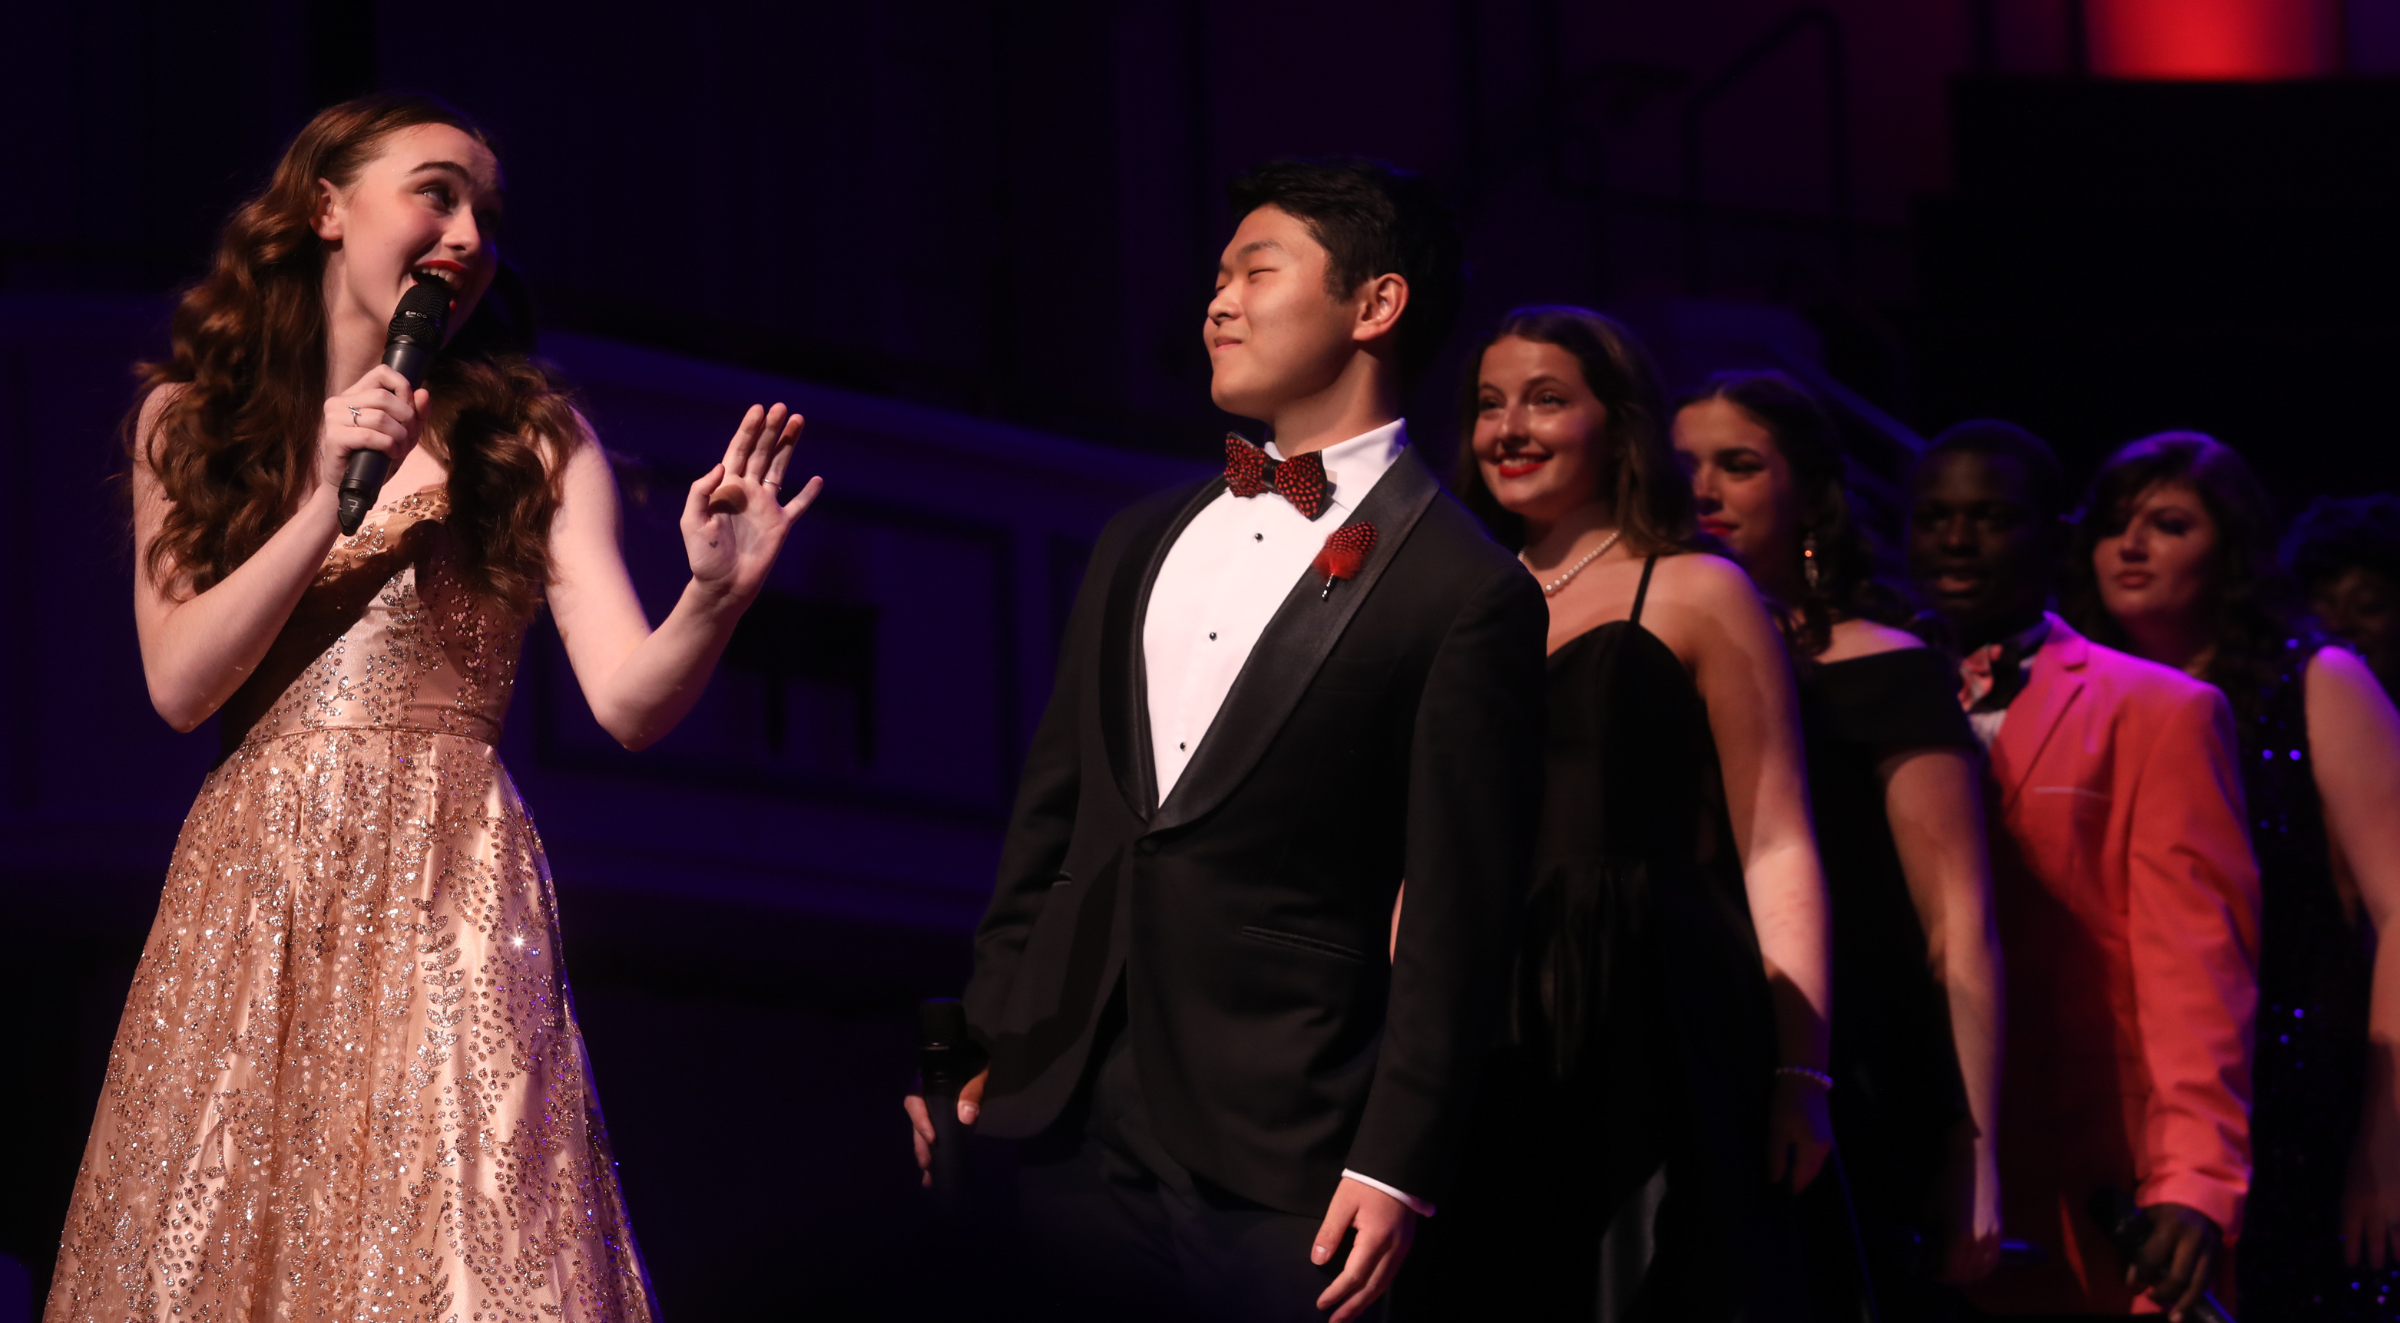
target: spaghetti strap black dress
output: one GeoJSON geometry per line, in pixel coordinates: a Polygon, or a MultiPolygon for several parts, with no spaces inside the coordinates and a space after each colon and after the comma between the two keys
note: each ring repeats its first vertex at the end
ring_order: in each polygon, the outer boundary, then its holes
{"type": "Polygon", "coordinates": [[[1655,1250],[1622,1320],[1778,1319],[1796,1307],[1786,1208],[1765,1179],[1765,1139],[1775,1054],[1770,1003],[1725,810],[1713,738],[1702,699],[1680,659],[1639,622],[1656,558],[1646,565],[1631,616],[1584,632],[1549,657],[1545,800],[1505,1037],[1491,1053],[1462,1172],[1433,1218],[1425,1220],[1395,1293],[1395,1317],[1408,1320],[1496,1318],[1591,1320],[1598,1316],[1602,1236],[1663,1168],[1666,1192],[1651,1229],[1655,1250]]]}

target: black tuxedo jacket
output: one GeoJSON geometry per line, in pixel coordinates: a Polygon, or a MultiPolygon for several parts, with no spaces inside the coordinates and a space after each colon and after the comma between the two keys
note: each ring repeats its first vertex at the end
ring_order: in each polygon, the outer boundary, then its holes
{"type": "Polygon", "coordinates": [[[1546,608],[1537,584],[1406,450],[1351,515],[1380,535],[1361,572],[1326,593],[1313,574],[1292,585],[1171,794],[1158,803],[1148,729],[1141,622],[1166,549],[1224,485],[1222,478],[1165,492],[1119,514],[1100,537],[1069,622],[1053,695],[1030,750],[964,1005],[993,1062],[979,1128],[998,1137],[1031,1137],[1060,1117],[1085,1071],[1099,1014],[1122,976],[1131,1046],[1155,1137],[1192,1172],[1249,1200],[1295,1213],[1320,1215],[1346,1167],[1436,1201],[1452,1172],[1483,1054],[1496,1036],[1541,794],[1546,608]],[[1385,954],[1395,894],[1405,877],[1409,891],[1396,959],[1385,954]]]}

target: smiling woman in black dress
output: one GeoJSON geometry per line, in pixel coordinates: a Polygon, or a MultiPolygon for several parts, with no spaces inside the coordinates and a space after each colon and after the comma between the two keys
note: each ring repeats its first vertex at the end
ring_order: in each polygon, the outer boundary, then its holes
{"type": "Polygon", "coordinates": [[[1474,361],[1464,406],[1470,446],[1461,459],[1460,493],[1541,581],[1551,609],[1547,783],[1507,1039],[1494,1052],[1464,1176],[1422,1236],[1398,1303],[1403,1318],[1483,1318],[1501,1303],[1515,1318],[1595,1318],[1603,1235],[1644,1211],[1643,1190],[1663,1170],[1666,1193],[1652,1223],[1655,1251],[1620,1316],[1680,1320],[1786,1318],[1796,1308],[1778,1190],[1808,1185],[1831,1144],[1826,1110],[1828,985],[1825,890],[1808,818],[1798,718],[1788,655],[1767,607],[1735,564],[1690,550],[1691,499],[1666,445],[1662,402],[1645,354],[1621,326],[1582,308],[1513,311],[1474,361]]]}

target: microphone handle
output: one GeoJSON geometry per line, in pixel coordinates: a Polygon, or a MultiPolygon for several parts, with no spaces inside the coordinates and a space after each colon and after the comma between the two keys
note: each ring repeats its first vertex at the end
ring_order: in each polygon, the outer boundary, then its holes
{"type": "MultiPolygon", "coordinates": [[[[360,449],[350,454],[338,492],[338,523],[344,536],[355,534],[367,513],[379,498],[381,486],[388,474],[389,460],[384,453],[360,449]]],[[[401,372],[412,391],[422,383],[434,352],[432,348],[409,340],[388,341],[382,363],[401,372]]]]}
{"type": "Polygon", "coordinates": [[[411,340],[388,340],[382,363],[401,372],[412,391],[422,384],[435,351],[433,346],[423,345],[411,340]]]}
{"type": "Polygon", "coordinates": [[[338,521],[341,532],[346,536],[355,534],[369,509],[375,504],[388,471],[388,456],[378,451],[361,449],[351,452],[338,491],[338,521]]]}

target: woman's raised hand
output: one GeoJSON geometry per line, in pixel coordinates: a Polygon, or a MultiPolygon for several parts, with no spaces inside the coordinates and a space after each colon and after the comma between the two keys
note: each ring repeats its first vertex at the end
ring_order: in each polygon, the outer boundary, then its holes
{"type": "Polygon", "coordinates": [[[387,472],[396,471],[419,440],[429,393],[423,389],[411,389],[405,377],[389,365],[377,364],[349,388],[325,401],[319,434],[318,471],[323,485],[338,488],[351,454],[359,450],[376,450],[390,457],[387,472]]]}
{"type": "Polygon", "coordinates": [[[724,460],[692,485],[681,523],[695,585],[744,605],[758,593],[792,525],[816,498],[823,479],[814,476],[787,502],[781,498],[786,469],[805,421],[779,403],[769,408],[751,405],[731,439],[724,460]]]}

